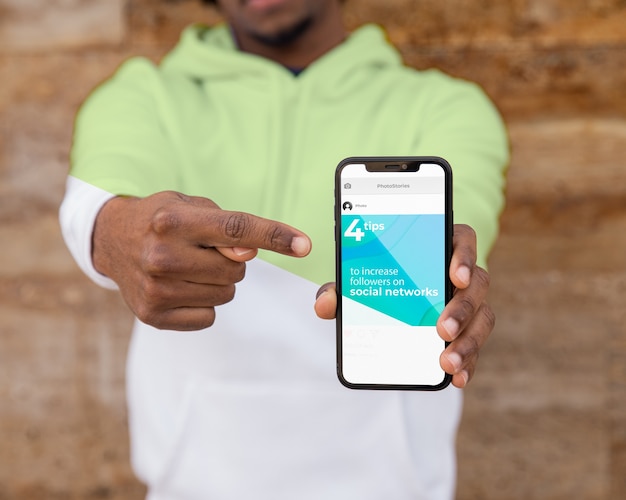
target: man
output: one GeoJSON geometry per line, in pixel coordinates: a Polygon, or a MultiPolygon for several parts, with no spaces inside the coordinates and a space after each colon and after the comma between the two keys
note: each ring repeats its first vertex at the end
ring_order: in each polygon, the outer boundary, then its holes
{"type": "Polygon", "coordinates": [[[341,0],[217,0],[228,26],[209,28],[196,25],[186,30],[178,46],[157,67],[142,59],[132,59],[90,96],[77,117],[71,171],[61,217],[66,242],[82,268],[100,285],[118,289],[137,318],[130,347],[127,374],[133,466],[148,488],[149,499],[337,498],[450,499],[454,491],[454,440],[461,407],[461,392],[453,387],[436,393],[349,391],[335,379],[334,324],[316,317],[310,305],[316,292],[315,310],[320,318],[334,318],[336,299],[333,280],[333,170],[344,156],[439,155],[449,159],[455,171],[455,219],[468,225],[456,225],[450,274],[457,291],[438,322],[438,333],[451,343],[441,357],[442,368],[452,374],[455,387],[464,387],[473,374],[479,350],[493,327],[493,314],[484,301],[489,277],[482,267],[497,232],[498,215],[502,207],[507,141],[498,113],[475,85],[451,79],[436,71],[418,72],[405,67],[378,27],[366,26],[349,35],[341,24],[341,0]]]}

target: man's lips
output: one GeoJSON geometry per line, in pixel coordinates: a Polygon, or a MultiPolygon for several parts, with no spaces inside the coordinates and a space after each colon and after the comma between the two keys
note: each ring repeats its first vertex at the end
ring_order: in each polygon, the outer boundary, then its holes
{"type": "Polygon", "coordinates": [[[282,4],[286,3],[286,0],[244,0],[245,5],[250,8],[262,10],[278,6],[282,4]]]}

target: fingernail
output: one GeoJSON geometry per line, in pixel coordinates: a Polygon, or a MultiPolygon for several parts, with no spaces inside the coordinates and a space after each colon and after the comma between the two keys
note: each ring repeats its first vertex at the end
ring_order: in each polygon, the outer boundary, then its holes
{"type": "Polygon", "coordinates": [[[452,366],[453,367],[453,371],[455,374],[458,373],[461,368],[462,364],[462,359],[460,355],[456,352],[452,352],[448,353],[447,352],[446,357],[452,366]]]}
{"type": "Polygon", "coordinates": [[[469,377],[467,371],[464,370],[458,373],[462,377],[463,381],[463,387],[465,387],[467,385],[469,377]]]}
{"type": "Polygon", "coordinates": [[[299,236],[293,238],[291,244],[291,248],[296,255],[301,256],[307,255],[309,252],[311,247],[310,242],[307,238],[299,236]]]}
{"type": "Polygon", "coordinates": [[[462,266],[457,269],[456,275],[459,280],[463,283],[467,285],[469,285],[470,281],[470,278],[471,274],[469,268],[466,266],[462,266]]]}
{"type": "Polygon", "coordinates": [[[242,256],[247,254],[253,251],[254,250],[250,248],[238,247],[233,247],[232,249],[234,253],[238,256],[242,256]]]}
{"type": "Polygon", "coordinates": [[[453,340],[458,336],[459,330],[459,324],[457,320],[451,317],[445,319],[442,323],[442,325],[448,334],[451,340],[453,340]]]}

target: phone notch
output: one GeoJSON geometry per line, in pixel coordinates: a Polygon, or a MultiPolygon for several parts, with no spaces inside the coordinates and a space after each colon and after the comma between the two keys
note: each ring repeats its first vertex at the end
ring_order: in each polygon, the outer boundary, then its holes
{"type": "Polygon", "coordinates": [[[366,166],[367,171],[372,172],[415,172],[419,171],[421,161],[395,161],[392,159],[387,161],[372,161],[367,163],[366,166]]]}

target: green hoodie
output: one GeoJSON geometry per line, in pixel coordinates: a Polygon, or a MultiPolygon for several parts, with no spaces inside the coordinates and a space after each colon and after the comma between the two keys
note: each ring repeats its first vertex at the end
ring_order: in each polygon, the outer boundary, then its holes
{"type": "Polygon", "coordinates": [[[433,155],[445,157],[453,166],[455,222],[470,224],[478,234],[479,265],[485,266],[487,255],[496,237],[499,214],[503,206],[504,174],[509,155],[505,131],[498,113],[477,85],[449,77],[436,70],[416,71],[403,65],[398,52],[387,42],[381,29],[370,24],[354,32],[348,40],[309,66],[298,77],[273,61],[237,51],[228,28],[189,27],[178,45],[158,66],[138,57],[128,61],[89,97],[77,117],[71,175],[114,194],[145,196],[162,190],[175,190],[190,195],[209,197],[224,209],[243,211],[288,223],[310,235],[314,249],[306,259],[295,259],[268,252],[261,253],[261,258],[318,284],[334,279],[333,208],[333,172],[339,161],[348,156],[433,155]]]}

